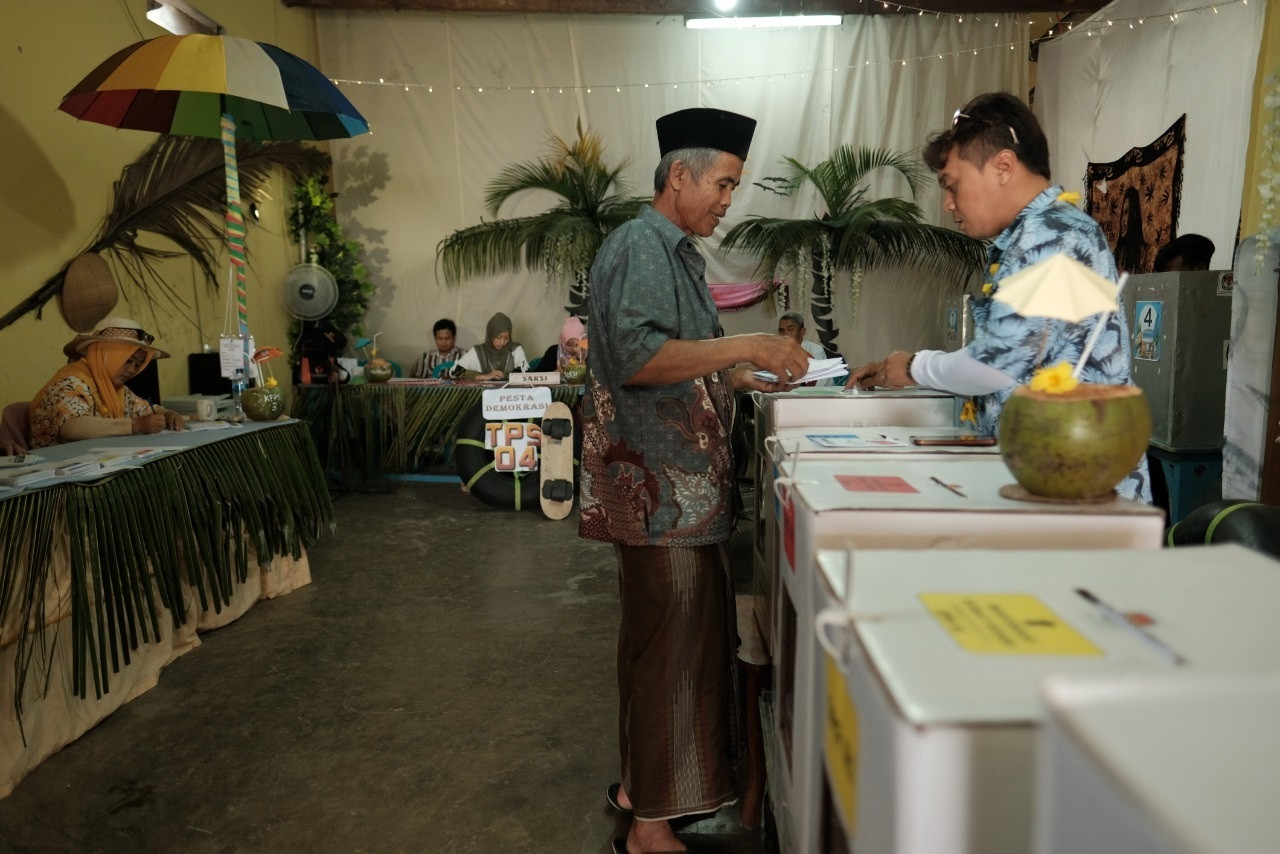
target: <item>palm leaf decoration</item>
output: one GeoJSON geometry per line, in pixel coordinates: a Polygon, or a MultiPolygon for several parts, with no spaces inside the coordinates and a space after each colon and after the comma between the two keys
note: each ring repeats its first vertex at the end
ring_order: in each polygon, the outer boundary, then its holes
{"type": "Polygon", "coordinates": [[[17,633],[12,675],[5,674],[0,683],[13,686],[11,700],[20,731],[24,703],[50,696],[71,709],[72,697],[100,697],[112,690],[113,678],[143,645],[160,640],[166,624],[176,627],[231,604],[236,590],[258,566],[268,566],[276,555],[298,558],[327,530],[334,531],[334,516],[324,474],[305,424],[295,422],[232,435],[119,472],[91,484],[73,483],[25,491],[0,503],[0,626],[38,628],[17,633]],[[59,583],[69,586],[70,630],[45,631],[65,615],[48,610],[59,583]],[[70,685],[50,679],[59,643],[70,644],[70,685]],[[70,574],[55,580],[58,570],[70,574]]]}
{"type": "Polygon", "coordinates": [[[723,252],[736,250],[760,256],[757,275],[770,282],[783,273],[807,267],[811,282],[811,313],[827,356],[837,356],[836,341],[838,334],[832,314],[832,282],[837,271],[851,273],[852,321],[857,317],[862,275],[876,267],[912,265],[962,281],[982,265],[982,244],[958,232],[929,225],[914,200],[925,187],[931,175],[923,165],[905,155],[885,149],[841,146],[826,160],[811,168],[790,157],[783,158],[788,167],[785,176],[765,179],[762,188],[788,196],[808,182],[816,189],[826,209],[807,219],[785,219],[754,216],[730,229],[720,244],[723,252]],[[913,199],[869,198],[868,175],[880,169],[891,169],[907,180],[913,199]]]}
{"type": "MultiPolygon", "coordinates": [[[[186,254],[191,256],[213,289],[219,284],[215,266],[223,241],[226,185],[221,141],[214,139],[162,135],[138,160],[126,167],[114,185],[112,205],[85,252],[112,253],[125,280],[149,302],[162,294],[179,306],[185,303],[159,273],[156,266],[161,260],[186,254]],[[143,234],[166,239],[174,248],[159,248],[143,234]]],[[[250,200],[264,192],[273,168],[280,167],[295,180],[304,181],[309,176],[326,172],[330,157],[315,147],[292,141],[236,144],[242,197],[250,200]]],[[[60,270],[0,319],[0,330],[31,311],[38,311],[61,290],[71,258],[60,270]]]]}
{"type": "Polygon", "coordinates": [[[437,246],[437,269],[447,285],[455,285],[466,279],[525,269],[545,271],[549,282],[569,283],[569,302],[565,310],[585,319],[590,267],[605,237],[621,224],[633,218],[648,197],[626,196],[627,186],[619,177],[626,164],[610,167],[605,163],[603,142],[595,134],[584,132],[579,122],[577,138],[572,144],[552,135],[552,153],[537,161],[507,166],[488,186],[485,197],[486,210],[495,219],[453,232],[437,246]],[[531,190],[545,190],[561,198],[561,202],[541,214],[511,219],[497,219],[503,204],[513,196],[531,190]]]}

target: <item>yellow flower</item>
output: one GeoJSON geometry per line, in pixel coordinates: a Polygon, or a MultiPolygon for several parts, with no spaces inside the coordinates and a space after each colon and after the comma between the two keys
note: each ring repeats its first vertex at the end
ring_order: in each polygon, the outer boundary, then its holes
{"type": "Polygon", "coordinates": [[[977,410],[976,405],[973,399],[967,399],[964,404],[959,419],[961,423],[977,424],[977,410]]]}
{"type": "Polygon", "coordinates": [[[1057,196],[1057,200],[1071,204],[1078,207],[1082,199],[1081,194],[1069,191],[1064,191],[1057,196]]]}
{"type": "Polygon", "coordinates": [[[1073,367],[1070,363],[1063,361],[1051,367],[1038,369],[1032,377],[1028,384],[1030,389],[1034,391],[1040,391],[1052,394],[1060,394],[1072,391],[1079,384],[1077,379],[1073,376],[1073,367]]]}
{"type": "Polygon", "coordinates": [[[264,384],[266,388],[274,388],[278,386],[278,382],[274,376],[270,376],[265,379],[264,384]]]}
{"type": "Polygon", "coordinates": [[[990,296],[994,288],[994,284],[990,282],[986,282],[982,287],[982,293],[986,296],[990,296]]]}
{"type": "Polygon", "coordinates": [[[989,265],[989,274],[994,277],[1000,267],[998,262],[989,265]]]}

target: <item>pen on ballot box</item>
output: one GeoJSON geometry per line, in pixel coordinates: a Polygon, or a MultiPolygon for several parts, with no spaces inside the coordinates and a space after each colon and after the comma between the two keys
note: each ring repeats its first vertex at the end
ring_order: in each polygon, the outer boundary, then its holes
{"type": "Polygon", "coordinates": [[[963,492],[955,486],[945,482],[935,476],[930,476],[932,481],[953,493],[961,497],[967,497],[964,492],[963,492]]]}
{"type": "Polygon", "coordinates": [[[1146,631],[1143,627],[1134,623],[1124,614],[1112,606],[1101,600],[1089,591],[1078,587],[1075,592],[1084,599],[1099,610],[1112,621],[1137,636],[1172,664],[1177,665],[1187,664],[1182,656],[1159,639],[1146,631]]]}

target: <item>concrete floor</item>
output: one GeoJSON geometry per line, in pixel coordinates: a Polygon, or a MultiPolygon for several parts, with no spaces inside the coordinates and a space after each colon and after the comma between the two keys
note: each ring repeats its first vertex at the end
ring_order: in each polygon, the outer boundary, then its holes
{"type": "MultiPolygon", "coordinates": [[[[616,574],[611,546],[578,540],[575,523],[491,509],[452,485],[405,485],[383,494],[350,493],[335,500],[339,530],[310,551],[313,584],[290,595],[258,604],[239,621],[203,636],[204,644],[163,671],[157,687],[120,710],[37,769],[0,803],[0,852],[585,852],[605,852],[628,825],[605,807],[604,789],[618,777],[614,651],[618,613],[616,574]]],[[[688,828],[687,838],[705,851],[759,854],[768,848],[760,831],[744,831],[732,808],[688,828]]],[[[735,573],[741,590],[750,574],[744,522],[735,573]]]]}

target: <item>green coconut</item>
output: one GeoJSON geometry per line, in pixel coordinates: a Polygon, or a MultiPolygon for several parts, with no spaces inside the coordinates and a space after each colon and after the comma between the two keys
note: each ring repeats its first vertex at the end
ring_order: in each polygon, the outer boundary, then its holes
{"type": "Polygon", "coordinates": [[[1150,409],[1141,390],[1135,386],[1082,383],[1069,392],[1055,393],[1034,391],[1025,385],[1018,387],[1003,407],[997,431],[1002,457],[1020,485],[1033,495],[1066,500],[1089,500],[1105,496],[1132,471],[1146,451],[1151,433],[1150,409]]]}
{"type": "Polygon", "coordinates": [[[392,378],[394,371],[393,367],[390,362],[380,358],[374,357],[367,362],[364,367],[364,375],[368,382],[373,383],[383,383],[387,382],[392,378]]]}
{"type": "Polygon", "coordinates": [[[279,387],[256,386],[242,392],[242,408],[250,419],[257,421],[265,421],[276,420],[284,411],[284,399],[282,391],[279,387]]]}

